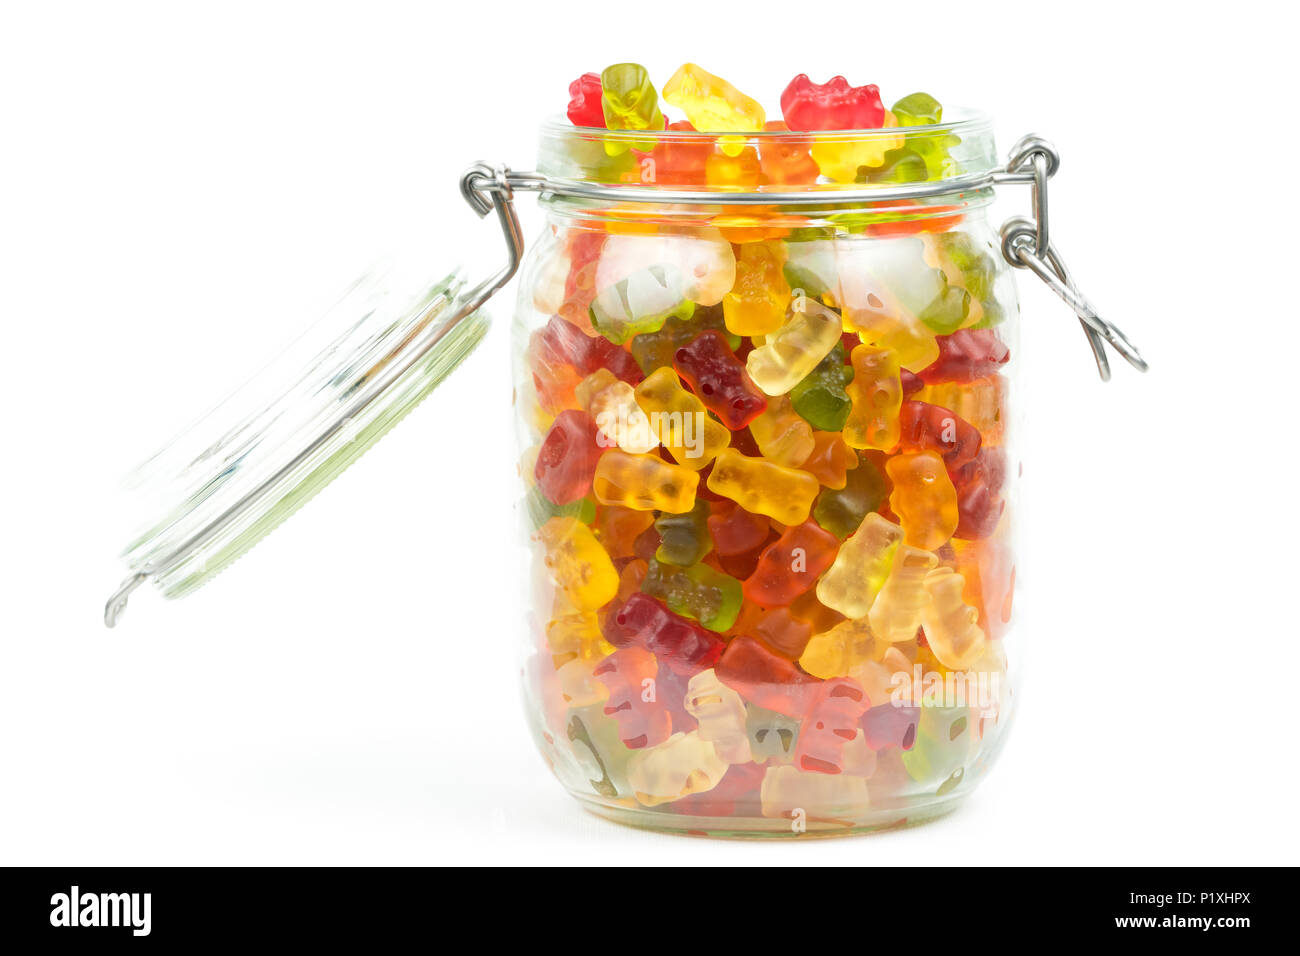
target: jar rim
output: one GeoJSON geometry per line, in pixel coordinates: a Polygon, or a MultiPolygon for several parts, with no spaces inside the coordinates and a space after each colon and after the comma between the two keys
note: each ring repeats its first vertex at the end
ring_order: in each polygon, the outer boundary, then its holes
{"type": "Polygon", "coordinates": [[[541,124],[537,170],[552,180],[574,183],[736,193],[840,191],[857,183],[860,189],[884,191],[900,183],[969,185],[998,166],[991,119],[986,113],[958,107],[951,109],[945,122],[930,125],[896,126],[862,130],[796,131],[780,129],[737,133],[721,133],[693,130],[616,130],[572,125],[565,116],[553,116],[541,124]],[[714,183],[704,167],[721,154],[739,159],[748,151],[751,176],[742,176],[735,182],[714,183]],[[903,180],[889,174],[886,162],[924,163],[917,178],[903,180]],[[783,163],[806,164],[798,176],[767,176],[769,156],[780,170],[783,163]],[[842,161],[835,156],[837,146],[849,150],[842,161]],[[873,168],[888,171],[877,180],[869,174],[873,168]],[[754,159],[763,168],[761,174],[752,174],[754,159]],[[866,159],[859,165],[854,149],[866,159]]]}
{"type": "Polygon", "coordinates": [[[810,131],[765,129],[761,131],[742,132],[691,130],[617,130],[600,127],[576,126],[562,114],[552,115],[542,122],[542,135],[589,137],[593,135],[612,142],[702,143],[725,137],[733,137],[756,143],[814,139],[818,141],[867,141],[878,138],[891,138],[897,135],[951,133],[983,134],[992,129],[992,116],[982,111],[958,106],[944,109],[949,118],[939,123],[859,129],[843,129],[810,131]]]}

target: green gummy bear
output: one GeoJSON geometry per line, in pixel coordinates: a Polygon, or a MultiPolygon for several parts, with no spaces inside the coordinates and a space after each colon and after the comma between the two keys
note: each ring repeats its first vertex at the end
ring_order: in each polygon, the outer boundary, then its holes
{"type": "Polygon", "coordinates": [[[858,465],[846,473],[846,486],[842,489],[823,488],[814,505],[813,517],[820,526],[843,540],[857,531],[866,515],[877,510],[888,496],[889,487],[886,479],[870,458],[860,454],[858,465]]]}
{"type": "MultiPolygon", "coordinates": [[[[602,93],[602,109],[607,129],[614,130],[663,130],[666,124],[658,103],[658,95],[645,67],[634,63],[620,63],[608,67],[601,73],[602,93]]],[[[656,140],[649,138],[643,141],[634,142],[606,140],[605,147],[610,156],[625,153],[630,147],[646,153],[653,149],[656,140]]]]}
{"type": "Polygon", "coordinates": [[[829,354],[803,379],[791,391],[790,396],[795,412],[816,429],[823,431],[837,432],[842,430],[851,410],[851,400],[844,387],[853,380],[854,372],[851,366],[845,364],[845,350],[842,343],[836,343],[829,354]]]}
{"type": "Polygon", "coordinates": [[[901,127],[939,124],[942,120],[942,105],[932,96],[922,91],[908,95],[900,99],[890,108],[901,127]]]}
{"type": "Polygon", "coordinates": [[[662,541],[654,556],[659,563],[684,567],[697,564],[712,548],[712,539],[708,529],[707,520],[711,513],[709,502],[701,497],[689,512],[681,514],[662,513],[655,521],[655,527],[662,541]]]}
{"type": "Polygon", "coordinates": [[[937,235],[935,239],[940,249],[961,274],[962,283],[973,299],[979,302],[983,309],[983,317],[973,328],[987,328],[997,325],[1006,317],[995,295],[995,284],[997,276],[997,263],[991,252],[991,245],[981,249],[975,240],[967,233],[955,231],[937,235]]]}
{"type": "Polygon", "coordinates": [[[838,277],[835,243],[827,241],[814,241],[787,241],[785,246],[787,257],[783,267],[783,275],[788,286],[793,290],[802,290],[805,295],[815,298],[837,291],[838,277]]]}
{"type": "Polygon", "coordinates": [[[970,314],[971,295],[967,290],[949,283],[946,275],[941,270],[937,270],[942,278],[941,291],[918,315],[919,320],[938,335],[950,334],[960,328],[970,314]]]}
{"type": "Polygon", "coordinates": [[[584,498],[559,507],[547,499],[538,486],[535,485],[529,488],[525,496],[524,505],[533,530],[537,529],[553,518],[559,516],[574,517],[588,525],[596,519],[596,502],[590,498],[584,498]]]}
{"type": "Polygon", "coordinates": [[[974,730],[971,722],[979,716],[966,707],[941,707],[925,705],[921,707],[913,747],[901,753],[903,765],[910,777],[927,789],[940,795],[951,791],[962,781],[966,764],[974,751],[974,730]]]}
{"type": "Polygon", "coordinates": [[[590,304],[589,313],[593,327],[613,343],[620,345],[639,333],[659,331],[670,317],[685,319],[694,314],[695,304],[683,296],[681,275],[674,266],[654,265],[638,271],[600,292],[590,304]]]}
{"type": "Polygon", "coordinates": [[[695,620],[708,629],[720,632],[725,631],[733,625],[739,613],[742,601],[742,586],[738,580],[703,564],[682,568],[662,563],[656,559],[649,562],[648,570],[642,585],[642,591],[661,600],[675,613],[695,620]]]}
{"type": "Polygon", "coordinates": [[[722,305],[705,307],[697,306],[692,315],[684,318],[668,317],[659,330],[639,333],[630,341],[630,351],[644,374],[648,376],[660,368],[672,366],[674,355],[678,349],[687,344],[705,330],[717,330],[724,335],[733,351],[740,346],[740,337],[729,332],[725,326],[722,305]]]}

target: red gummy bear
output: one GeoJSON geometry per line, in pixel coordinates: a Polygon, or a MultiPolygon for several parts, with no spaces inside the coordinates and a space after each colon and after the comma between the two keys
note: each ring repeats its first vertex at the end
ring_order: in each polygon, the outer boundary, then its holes
{"type": "Polygon", "coordinates": [[[672,717],[666,705],[657,692],[658,665],[654,655],[644,649],[631,647],[619,650],[603,659],[592,672],[607,688],[610,694],[603,710],[606,715],[614,717],[619,726],[619,738],[628,749],[638,749],[663,743],[672,733],[672,717]]]}
{"type": "Polygon", "coordinates": [[[835,76],[825,84],[814,84],[806,74],[800,74],[791,81],[782,94],[780,102],[784,119],[790,129],[798,131],[875,129],[883,126],[885,110],[876,85],[851,87],[843,76],[835,76]]]}
{"type": "Polygon", "coordinates": [[[919,373],[919,378],[926,384],[936,384],[945,382],[964,383],[971,382],[994,373],[1009,360],[1009,349],[993,329],[962,329],[945,336],[939,336],[936,340],[939,350],[939,357],[919,373]]]}
{"type": "Polygon", "coordinates": [[[745,368],[720,332],[711,329],[703,332],[673,355],[673,367],[707,408],[715,414],[733,431],[743,428],[767,408],[767,398],[750,379],[745,368]]]}
{"type": "Polygon", "coordinates": [[[568,119],[576,126],[602,128],[606,127],[602,105],[602,88],[600,75],[596,73],[586,73],[569,84],[570,99],[567,110],[568,119]]]}
{"type": "Polygon", "coordinates": [[[651,154],[651,164],[642,164],[642,181],[665,185],[703,185],[706,181],[706,163],[714,148],[715,140],[709,137],[695,137],[688,135],[673,137],[672,133],[690,134],[696,131],[689,121],[677,121],[667,125],[665,134],[656,144],[651,154]]]}
{"type": "Polygon", "coordinates": [[[839,547],[839,539],[810,519],[802,524],[791,526],[778,539],[763,552],[753,573],[743,584],[743,592],[746,599],[767,608],[786,606],[815,585],[818,578],[833,563],[839,547]]]}
{"type": "Polygon", "coordinates": [[[837,774],[842,772],[843,748],[861,732],[860,720],[871,704],[864,690],[858,682],[846,677],[836,677],[821,683],[813,693],[808,715],[801,724],[795,752],[795,762],[800,771],[837,774]]]}
{"type": "Polygon", "coordinates": [[[974,459],[949,473],[957,493],[959,521],[953,536],[965,540],[976,540],[989,537],[995,531],[1005,507],[1005,502],[1000,493],[1005,482],[1007,463],[1005,453],[999,448],[983,449],[974,459]]]}
{"type": "Polygon", "coordinates": [[[794,663],[772,652],[756,639],[748,636],[737,636],[730,641],[715,667],[715,673],[720,681],[735,690],[745,699],[759,706],[790,717],[802,718],[806,713],[811,693],[821,682],[798,668],[794,663]]]}
{"type": "Polygon", "coordinates": [[[597,463],[603,451],[599,444],[599,432],[595,423],[586,412],[570,409],[562,412],[556,417],[540,447],[534,470],[537,485],[548,500],[557,505],[565,505],[582,499],[590,489],[597,463]]]}
{"type": "Polygon", "coordinates": [[[978,429],[945,407],[920,401],[910,400],[902,403],[899,415],[900,435],[900,448],[909,452],[931,451],[941,455],[947,469],[951,471],[973,460],[980,451],[981,435],[978,429]]]}
{"type": "Polygon", "coordinates": [[[638,592],[631,595],[620,607],[611,609],[606,618],[603,633],[608,642],[617,647],[638,646],[654,654],[676,673],[688,676],[713,666],[723,651],[724,643],[713,632],[671,611],[650,595],[638,592]]]}

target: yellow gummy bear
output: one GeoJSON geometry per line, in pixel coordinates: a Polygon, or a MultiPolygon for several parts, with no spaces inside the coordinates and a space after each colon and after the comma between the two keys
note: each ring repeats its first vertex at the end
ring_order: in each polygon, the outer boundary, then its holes
{"type": "MultiPolygon", "coordinates": [[[[686,63],[677,69],[663,88],[663,97],[666,102],[682,110],[693,127],[700,132],[728,133],[760,132],[765,128],[765,111],[758,101],[742,93],[729,83],[692,63],[686,63]]],[[[738,156],[745,144],[745,137],[736,136],[719,138],[720,149],[728,156],[738,156]]]]}
{"type": "Polygon", "coordinates": [[[693,676],[687,686],[684,702],[685,710],[698,721],[700,738],[712,743],[718,756],[728,764],[748,763],[753,759],[746,728],[746,710],[743,700],[737,692],[719,681],[714,670],[710,668],[693,676]]]}
{"type": "Polygon", "coordinates": [[[807,460],[815,448],[815,440],[811,425],[795,412],[788,396],[783,395],[769,400],[766,409],[749,424],[750,432],[764,457],[778,464],[796,469],[807,460]]]}
{"type": "Polygon", "coordinates": [[[800,524],[807,520],[820,488],[818,480],[811,474],[759,458],[750,458],[729,447],[719,454],[707,481],[708,490],[735,501],[748,511],[769,516],[786,525],[800,524]]]}
{"type": "Polygon", "coordinates": [[[840,340],[843,331],[840,315],[803,295],[792,301],[790,319],[766,338],[764,344],[752,351],[746,361],[748,374],[758,387],[769,396],[783,395],[789,392],[812,371],[840,340]]]}
{"type": "Polygon", "coordinates": [[[655,806],[712,789],[719,782],[729,766],[717,753],[712,743],[702,738],[698,730],[687,733],[675,733],[659,745],[634,751],[627,765],[627,779],[638,801],[646,806],[655,806]]]}
{"type": "Polygon", "coordinates": [[[791,297],[791,290],[783,274],[784,256],[779,243],[768,241],[742,244],[735,266],[735,281],[732,288],[723,298],[724,323],[729,331],[736,335],[747,336],[768,335],[783,325],[791,297]]]}
{"type": "Polygon", "coordinates": [[[670,366],[657,369],[634,389],[636,404],[648,418],[650,430],[679,464],[697,472],[708,465],[732,439],[728,428],[710,417],[700,399],[683,388],[677,375],[670,366]]]}
{"type": "Polygon", "coordinates": [[[617,593],[619,577],[609,556],[587,525],[571,516],[558,516],[547,521],[538,531],[546,550],[545,562],[554,581],[572,605],[579,610],[595,610],[612,600],[617,593]]]}
{"type": "MultiPolygon", "coordinates": [[[[833,133],[814,137],[809,153],[823,175],[838,183],[856,183],[861,167],[878,168],[884,164],[886,151],[902,148],[906,139],[902,134],[875,133],[846,135],[833,133]]],[[[886,110],[882,129],[898,129],[898,121],[891,111],[886,110]]]]}
{"type": "Polygon", "coordinates": [[[913,639],[921,622],[921,615],[930,598],[925,586],[926,575],[938,565],[938,557],[932,553],[903,543],[898,546],[891,571],[870,609],[868,619],[872,632],[878,639],[890,643],[900,643],[913,639]]]}
{"type": "Polygon", "coordinates": [[[855,347],[850,355],[855,378],[845,388],[853,405],[843,428],[842,435],[846,443],[857,449],[889,450],[898,443],[900,435],[899,417],[902,401],[902,391],[899,362],[893,351],[863,344],[855,347]]]}
{"type": "Polygon", "coordinates": [[[924,584],[930,600],[922,612],[922,623],[930,649],[943,666],[953,670],[965,670],[979,657],[984,648],[985,636],[977,623],[978,611],[963,601],[964,578],[950,567],[940,567],[927,573],[924,584]]]}
{"type": "Polygon", "coordinates": [[[852,619],[862,618],[867,614],[889,575],[898,546],[903,538],[903,531],[898,525],[873,512],[866,515],[856,532],[842,544],[831,566],[818,582],[816,591],[818,600],[852,619]]]}
{"type": "Polygon", "coordinates": [[[593,478],[592,489],[596,499],[600,504],[619,505],[641,511],[659,510],[683,515],[694,507],[699,478],[698,473],[688,468],[668,463],[654,455],[633,455],[612,448],[601,456],[593,478]]]}

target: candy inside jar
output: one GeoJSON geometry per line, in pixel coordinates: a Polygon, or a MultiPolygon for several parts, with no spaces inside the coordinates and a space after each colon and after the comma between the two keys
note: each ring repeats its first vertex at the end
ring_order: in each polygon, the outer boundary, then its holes
{"type": "Polygon", "coordinates": [[[914,93],[885,108],[875,87],[795,78],[781,97],[782,119],[769,122],[758,102],[691,63],[665,83],[663,100],[687,119],[668,120],[644,69],[624,64],[574,81],[569,117],[543,129],[541,172],[554,179],[624,188],[544,197],[547,227],[531,253],[517,307],[516,391],[534,582],[525,676],[529,717],[544,755],[569,790],[597,813],[641,826],[727,836],[855,832],[912,823],[943,813],[970,790],[998,750],[1011,713],[1015,523],[1012,394],[1017,306],[1008,268],[982,213],[992,191],[966,185],[992,167],[989,124],[975,115],[947,122],[933,97],[914,93]],[[863,188],[924,184],[913,198],[862,198],[863,188]],[[738,195],[694,202],[691,191],[738,195]]]}

